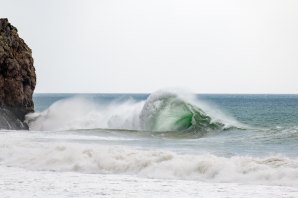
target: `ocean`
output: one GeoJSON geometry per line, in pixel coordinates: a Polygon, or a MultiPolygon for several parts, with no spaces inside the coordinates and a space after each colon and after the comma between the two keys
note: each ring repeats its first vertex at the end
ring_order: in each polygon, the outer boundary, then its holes
{"type": "Polygon", "coordinates": [[[298,95],[198,94],[194,95],[182,91],[164,90],[149,94],[34,94],[35,112],[26,116],[30,131],[0,131],[0,197],[145,197],[294,197],[298,197],[298,95]]]}

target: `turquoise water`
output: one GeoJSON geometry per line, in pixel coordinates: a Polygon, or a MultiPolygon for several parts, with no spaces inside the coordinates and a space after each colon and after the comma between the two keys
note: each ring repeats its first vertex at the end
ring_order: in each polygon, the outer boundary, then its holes
{"type": "MultiPolygon", "coordinates": [[[[298,95],[214,95],[201,94],[194,96],[200,101],[208,105],[208,108],[214,111],[219,111],[222,116],[231,118],[237,122],[241,127],[230,128],[221,130],[210,131],[202,136],[193,136],[186,131],[182,131],[171,134],[166,132],[149,133],[122,130],[126,127],[114,127],[120,130],[114,130],[110,127],[102,127],[111,129],[108,130],[100,129],[94,129],[89,126],[76,126],[77,133],[109,135],[137,138],[133,141],[122,141],[123,144],[136,145],[140,145],[143,147],[156,148],[163,147],[174,150],[178,152],[207,153],[211,153],[224,156],[247,155],[264,156],[274,154],[282,154],[288,156],[297,156],[298,140],[298,95]]],[[[129,101],[135,103],[144,101],[148,98],[149,94],[34,94],[35,109],[40,112],[45,110],[52,104],[58,101],[70,99],[78,96],[94,103],[115,108],[113,111],[116,112],[118,107],[120,111],[124,111],[122,107],[116,106],[129,101]]],[[[88,115],[88,112],[83,113],[88,115]]]]}

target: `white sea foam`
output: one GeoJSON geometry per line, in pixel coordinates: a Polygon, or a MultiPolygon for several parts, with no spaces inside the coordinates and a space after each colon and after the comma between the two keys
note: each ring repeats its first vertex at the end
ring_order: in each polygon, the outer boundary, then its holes
{"type": "Polygon", "coordinates": [[[283,186],[271,186],[265,185],[229,183],[207,182],[202,182],[191,180],[176,180],[150,179],[128,175],[98,174],[88,174],[73,172],[36,171],[32,171],[19,168],[0,166],[1,183],[0,187],[1,197],[10,198],[26,198],[39,197],[46,198],[77,197],[87,198],[85,197],[115,198],[140,197],[144,198],[161,197],[174,198],[178,197],[181,198],[185,197],[190,198],[217,198],[221,197],[238,198],[250,198],[254,197],[263,198],[292,198],[297,197],[298,188],[283,186]]]}
{"type": "Polygon", "coordinates": [[[179,154],[164,150],[147,150],[125,146],[113,146],[93,144],[86,144],[78,142],[50,142],[33,140],[23,134],[22,136],[17,133],[8,134],[2,133],[0,140],[0,165],[7,166],[19,167],[32,170],[46,170],[63,172],[68,171],[87,173],[108,174],[129,174],[136,175],[147,178],[178,179],[220,182],[231,182],[260,184],[293,186],[298,187],[298,159],[275,155],[266,157],[235,156],[233,157],[222,157],[209,154],[204,155],[184,154],[179,154]]]}

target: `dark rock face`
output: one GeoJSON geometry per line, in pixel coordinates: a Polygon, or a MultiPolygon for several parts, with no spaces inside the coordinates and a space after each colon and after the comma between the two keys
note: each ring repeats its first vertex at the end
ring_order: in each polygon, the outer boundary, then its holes
{"type": "Polygon", "coordinates": [[[33,92],[36,84],[36,78],[35,69],[33,65],[32,51],[20,37],[18,36],[17,29],[10,24],[7,19],[0,19],[0,129],[25,129],[29,127],[23,123],[26,114],[34,111],[34,105],[32,99],[33,92]]]}

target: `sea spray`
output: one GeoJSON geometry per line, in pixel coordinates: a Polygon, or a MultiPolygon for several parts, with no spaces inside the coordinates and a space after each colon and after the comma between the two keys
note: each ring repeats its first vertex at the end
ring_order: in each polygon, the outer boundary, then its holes
{"type": "Polygon", "coordinates": [[[220,117],[213,113],[207,105],[202,103],[202,107],[199,107],[201,103],[190,94],[163,90],[152,93],[146,101],[135,101],[132,99],[124,101],[117,101],[106,104],[85,99],[86,98],[76,97],[58,101],[42,112],[27,115],[27,120],[31,130],[61,130],[84,129],[106,128],[107,129],[122,129],[146,131],[185,131],[203,135],[205,133],[211,130],[220,130],[231,126],[237,122],[231,120],[227,115],[225,120],[222,112],[220,117]]]}
{"type": "Polygon", "coordinates": [[[49,108],[42,112],[39,112],[27,115],[27,121],[29,125],[31,130],[36,130],[49,131],[53,130],[57,131],[77,129],[88,129],[103,128],[126,129],[139,129],[138,120],[138,116],[140,112],[144,102],[136,102],[132,100],[128,100],[120,103],[116,102],[109,105],[106,105],[94,102],[85,98],[79,97],[74,97],[67,99],[58,101],[51,105],[49,108]]]}

